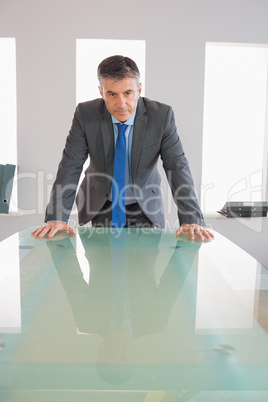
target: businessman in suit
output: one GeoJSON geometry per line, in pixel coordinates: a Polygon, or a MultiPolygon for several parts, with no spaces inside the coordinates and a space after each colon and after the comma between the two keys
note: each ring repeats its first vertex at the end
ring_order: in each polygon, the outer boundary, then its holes
{"type": "Polygon", "coordinates": [[[176,235],[186,231],[193,240],[196,233],[199,240],[210,239],[214,236],[205,229],[203,217],[195,194],[193,180],[176,127],[173,111],[170,106],[141,97],[141,87],[139,71],[135,61],[123,56],[111,56],[100,63],[98,70],[99,87],[101,98],[79,104],[76,109],[71,129],[68,135],[49,203],[47,207],[45,220],[46,224],[33,232],[34,236],[44,237],[47,233],[50,238],[58,231],[75,232],[67,223],[75,197],[78,182],[84,164],[89,154],[90,163],[76,198],[80,226],[91,221],[93,226],[102,227],[165,227],[160,175],[157,168],[157,160],[161,157],[177,208],[180,225],[176,235]],[[124,139],[124,159],[118,155],[119,137],[124,139]],[[121,179],[114,178],[116,169],[118,174],[124,175],[124,190],[119,185],[121,179]],[[124,125],[124,136],[119,133],[124,125]],[[117,221],[116,214],[123,216],[117,221]]]}

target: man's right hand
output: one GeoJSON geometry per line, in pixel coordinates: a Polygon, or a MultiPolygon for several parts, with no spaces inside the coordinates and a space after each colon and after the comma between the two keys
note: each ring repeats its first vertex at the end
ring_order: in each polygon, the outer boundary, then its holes
{"type": "Polygon", "coordinates": [[[71,233],[75,233],[75,230],[65,223],[60,221],[52,221],[34,230],[31,234],[35,236],[36,237],[44,237],[47,233],[48,235],[48,237],[52,237],[59,231],[67,231],[71,233]]]}

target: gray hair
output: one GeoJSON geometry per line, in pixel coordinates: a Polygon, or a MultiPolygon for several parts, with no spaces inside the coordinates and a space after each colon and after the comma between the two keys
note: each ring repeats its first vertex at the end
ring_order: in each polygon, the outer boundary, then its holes
{"type": "Polygon", "coordinates": [[[102,79],[111,78],[115,80],[115,81],[119,81],[127,77],[136,78],[138,86],[140,79],[140,73],[138,68],[135,62],[130,58],[119,55],[115,55],[104,59],[99,65],[97,71],[98,80],[99,80],[101,86],[102,79]]]}

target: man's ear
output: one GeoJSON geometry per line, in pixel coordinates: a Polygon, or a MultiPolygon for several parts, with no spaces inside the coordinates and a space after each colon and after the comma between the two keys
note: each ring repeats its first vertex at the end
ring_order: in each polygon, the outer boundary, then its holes
{"type": "Polygon", "coordinates": [[[103,92],[101,86],[98,86],[101,97],[103,98],[103,92]]]}
{"type": "Polygon", "coordinates": [[[142,89],[142,84],[140,81],[138,90],[139,96],[140,96],[142,89]]]}

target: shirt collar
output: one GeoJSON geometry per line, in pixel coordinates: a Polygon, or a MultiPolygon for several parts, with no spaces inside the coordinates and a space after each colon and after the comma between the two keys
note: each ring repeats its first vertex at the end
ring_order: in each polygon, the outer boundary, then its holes
{"type": "MultiPolygon", "coordinates": [[[[136,109],[134,112],[127,121],[124,122],[124,124],[129,125],[134,125],[135,116],[136,114],[136,109]]],[[[117,124],[120,123],[121,125],[121,122],[117,120],[114,116],[111,115],[113,124],[117,124]]]]}

